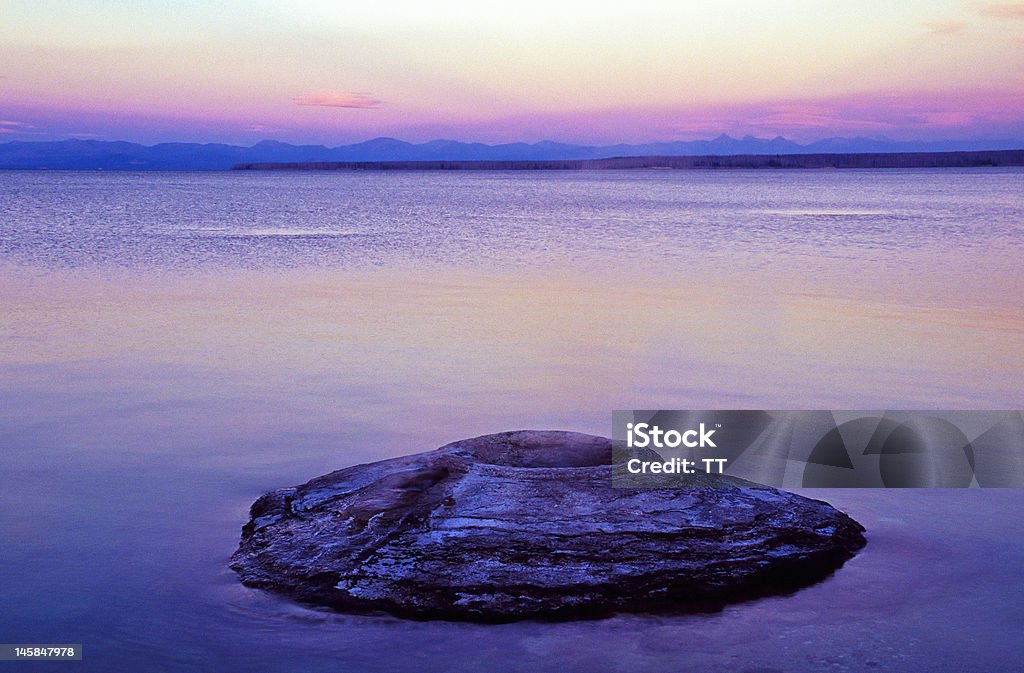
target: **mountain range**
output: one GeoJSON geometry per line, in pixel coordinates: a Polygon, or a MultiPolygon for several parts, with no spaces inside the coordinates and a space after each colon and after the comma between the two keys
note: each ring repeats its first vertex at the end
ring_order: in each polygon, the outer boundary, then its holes
{"type": "Polygon", "coordinates": [[[437,140],[417,144],[390,138],[379,138],[354,144],[331,147],[320,145],[297,145],[267,140],[249,147],[214,143],[163,143],[149,146],[129,142],[72,139],[57,141],[14,141],[0,144],[0,169],[187,170],[225,170],[242,163],[385,161],[564,160],[640,156],[688,156],[766,154],[917,152],[1014,149],[1024,148],[1023,140],[953,141],[896,141],[884,138],[830,138],[806,144],[800,144],[781,137],[766,139],[752,137],[734,138],[724,134],[710,140],[594,146],[559,143],[550,141],[491,145],[450,140],[437,140]]]}

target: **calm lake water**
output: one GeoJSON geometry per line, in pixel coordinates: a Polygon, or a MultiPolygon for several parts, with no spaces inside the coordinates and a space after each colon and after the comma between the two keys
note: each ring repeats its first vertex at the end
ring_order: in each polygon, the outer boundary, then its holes
{"type": "Polygon", "coordinates": [[[604,671],[1020,671],[1024,665],[1024,491],[814,491],[866,525],[870,545],[830,579],[790,596],[734,605],[717,614],[674,617],[621,616],[597,622],[487,626],[347,616],[312,610],[239,585],[227,565],[249,505],[260,493],[348,465],[428,449],[459,438],[517,428],[556,428],[607,435],[615,408],[1023,408],[1024,398],[1024,172],[1013,168],[933,171],[684,171],[533,173],[0,173],[0,642],[84,643],[83,663],[33,663],[38,671],[604,671]]]}

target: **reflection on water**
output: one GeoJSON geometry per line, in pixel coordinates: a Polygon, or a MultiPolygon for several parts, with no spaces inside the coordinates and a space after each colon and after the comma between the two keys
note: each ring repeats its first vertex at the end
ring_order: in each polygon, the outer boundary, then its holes
{"type": "Polygon", "coordinates": [[[868,525],[870,546],[831,579],[798,594],[730,607],[720,614],[677,618],[623,617],[587,624],[478,626],[343,616],[309,610],[240,586],[225,566],[249,503],[261,492],[347,465],[432,447],[463,437],[515,428],[557,428],[607,434],[614,408],[1021,408],[1024,373],[1023,171],[782,172],[420,175],[416,174],[253,175],[0,173],[0,540],[0,642],[83,642],[85,670],[418,671],[537,670],[801,670],[1012,671],[1021,661],[1021,495],[1017,492],[833,492],[826,497],[868,525]]]}

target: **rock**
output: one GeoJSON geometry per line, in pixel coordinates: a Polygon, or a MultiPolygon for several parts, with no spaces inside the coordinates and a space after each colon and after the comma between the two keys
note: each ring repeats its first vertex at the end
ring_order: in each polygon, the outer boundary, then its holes
{"type": "Polygon", "coordinates": [[[468,439],[428,452],[342,469],[297,487],[275,490],[256,500],[231,564],[246,585],[278,591],[305,602],[351,612],[383,611],[406,617],[496,621],[598,617],[621,611],[643,612],[703,609],[730,601],[794,590],[828,576],[865,544],[862,526],[826,503],[770,488],[754,488],[727,477],[701,477],[715,488],[613,489],[610,439],[568,432],[518,431],[468,439]]]}

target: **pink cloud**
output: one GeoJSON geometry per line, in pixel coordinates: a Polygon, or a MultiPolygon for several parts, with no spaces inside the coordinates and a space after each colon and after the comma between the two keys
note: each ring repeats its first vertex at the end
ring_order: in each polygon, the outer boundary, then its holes
{"type": "Polygon", "coordinates": [[[22,122],[11,120],[0,120],[0,134],[10,134],[34,128],[32,125],[22,122]]]}
{"type": "Polygon", "coordinates": [[[332,91],[322,90],[295,97],[292,99],[295,104],[303,106],[315,106],[360,109],[371,109],[379,107],[383,102],[365,93],[344,91],[332,91]]]}
{"type": "Polygon", "coordinates": [[[979,13],[988,17],[1002,19],[1009,19],[1024,20],[1024,3],[1020,2],[990,2],[980,4],[978,8],[979,13]]]}
{"type": "Polygon", "coordinates": [[[732,118],[724,117],[716,117],[712,118],[699,118],[687,119],[668,125],[673,138],[680,134],[687,139],[702,139],[709,134],[717,135],[736,126],[737,120],[732,118]]]}
{"type": "Polygon", "coordinates": [[[830,136],[881,135],[902,139],[947,138],[952,130],[958,134],[1015,136],[1024,133],[1024,91],[979,90],[876,92],[818,100],[766,100],[761,102],[698,108],[666,109],[658,111],[608,111],[609,122],[614,117],[619,123],[628,118],[636,128],[665,139],[682,138],[698,138],[723,132],[733,135],[781,136],[800,141],[810,141],[830,136]]]}
{"type": "Polygon", "coordinates": [[[869,131],[889,130],[893,125],[885,121],[874,119],[865,119],[853,117],[831,108],[810,104],[783,104],[770,107],[767,115],[747,119],[746,123],[755,127],[774,129],[828,129],[840,126],[848,130],[869,131]]]}
{"type": "Polygon", "coordinates": [[[253,124],[246,127],[244,130],[248,132],[259,133],[278,133],[288,131],[288,129],[286,129],[260,124],[253,124]]]}

